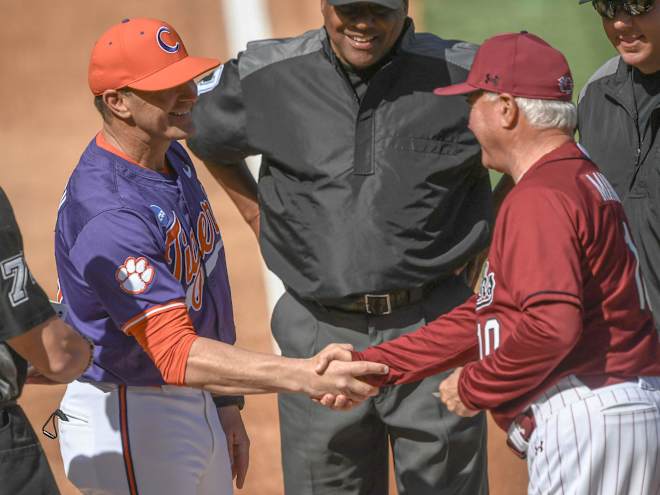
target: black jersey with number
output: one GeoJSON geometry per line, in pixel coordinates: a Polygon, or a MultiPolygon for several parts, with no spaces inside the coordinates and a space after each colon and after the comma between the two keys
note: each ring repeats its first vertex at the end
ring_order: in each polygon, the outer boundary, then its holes
{"type": "Polygon", "coordinates": [[[20,394],[26,375],[27,363],[6,344],[7,340],[25,333],[55,315],[47,297],[30,273],[24,258],[22,239],[10,204],[3,190],[0,187],[0,405],[16,399],[20,394]]]}

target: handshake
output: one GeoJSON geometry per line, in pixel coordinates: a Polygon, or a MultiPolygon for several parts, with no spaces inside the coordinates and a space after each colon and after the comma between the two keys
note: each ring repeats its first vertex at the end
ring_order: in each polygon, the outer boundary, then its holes
{"type": "MultiPolygon", "coordinates": [[[[334,410],[348,410],[369,398],[378,395],[380,386],[375,383],[385,384],[389,369],[387,365],[366,361],[352,361],[352,346],[348,344],[330,344],[308,361],[307,366],[312,367],[316,376],[312,378],[302,391],[311,397],[315,402],[334,410]]],[[[469,409],[462,402],[458,393],[458,382],[463,368],[457,368],[439,385],[439,391],[433,394],[445,404],[448,410],[460,416],[468,417],[476,415],[479,411],[469,409]]]]}
{"type": "Polygon", "coordinates": [[[389,372],[389,367],[383,364],[365,361],[352,361],[351,352],[354,348],[349,344],[330,344],[316,355],[311,358],[303,360],[296,360],[299,374],[294,378],[298,385],[294,388],[285,387],[292,391],[300,392],[307,395],[316,402],[330,408],[339,410],[348,409],[379,393],[379,387],[367,382],[380,382],[389,372]]]}

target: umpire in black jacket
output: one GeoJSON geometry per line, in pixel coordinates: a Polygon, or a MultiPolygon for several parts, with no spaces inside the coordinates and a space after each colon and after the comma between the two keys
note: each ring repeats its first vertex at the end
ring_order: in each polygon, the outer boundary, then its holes
{"type": "MultiPolygon", "coordinates": [[[[660,63],[660,5],[657,0],[632,0],[628,2],[597,0],[592,3],[601,18],[605,33],[619,54],[604,64],[590,79],[583,89],[578,103],[578,122],[580,142],[611,183],[624,205],[641,270],[640,285],[643,304],[650,306],[657,326],[660,330],[660,63]]],[[[591,0],[579,0],[584,4],[591,0]]]]}
{"type": "MultiPolygon", "coordinates": [[[[486,247],[492,213],[489,177],[480,162],[480,148],[467,127],[468,108],[463,98],[437,98],[432,89],[464,81],[477,47],[415,32],[404,0],[321,0],[324,27],[290,39],[252,42],[246,50],[199,85],[200,98],[193,111],[197,134],[188,144],[226,189],[258,236],[267,266],[281,278],[287,290],[273,312],[272,331],[285,356],[309,357],[331,342],[347,342],[361,349],[410,332],[466,299],[471,292],[460,272],[471,257],[486,247]],[[263,154],[258,189],[243,163],[245,156],[263,154]]],[[[304,398],[282,394],[279,399],[286,494],[382,494],[387,493],[388,442],[393,447],[399,494],[486,494],[485,417],[466,419],[452,415],[434,397],[441,375],[420,383],[384,389],[381,395],[344,415],[329,411],[304,398]]]]}

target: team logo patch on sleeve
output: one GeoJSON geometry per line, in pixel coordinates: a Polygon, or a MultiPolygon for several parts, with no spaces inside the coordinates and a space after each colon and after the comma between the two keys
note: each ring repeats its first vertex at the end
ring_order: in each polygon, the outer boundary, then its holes
{"type": "Polygon", "coordinates": [[[476,303],[476,310],[479,310],[490,305],[493,301],[496,284],[495,275],[492,271],[489,271],[489,262],[486,262],[485,264],[483,277],[476,303]]]}
{"type": "Polygon", "coordinates": [[[129,256],[122,265],[118,267],[115,273],[115,277],[121,288],[125,293],[132,295],[142,294],[147,291],[153,280],[155,275],[155,271],[144,257],[135,258],[129,256]]]}

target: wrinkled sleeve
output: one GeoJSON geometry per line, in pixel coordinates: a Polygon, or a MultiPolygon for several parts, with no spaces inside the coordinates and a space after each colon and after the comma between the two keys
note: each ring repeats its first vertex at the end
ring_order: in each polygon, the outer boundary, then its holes
{"type": "MultiPolygon", "coordinates": [[[[172,303],[184,308],[185,293],[181,284],[170,271],[163,247],[162,235],[155,226],[150,225],[137,214],[129,210],[113,210],[104,212],[93,219],[83,228],[69,254],[71,262],[76,268],[77,273],[94,292],[117,327],[124,330],[141,318],[172,309],[172,303]]],[[[78,295],[68,294],[63,284],[63,294],[66,303],[74,308],[78,303],[75,299],[78,295]]],[[[172,249],[176,249],[176,244],[172,243],[172,249]]]]}
{"type": "Polygon", "coordinates": [[[507,287],[518,310],[522,315],[515,329],[500,347],[480,361],[468,364],[461,375],[459,393],[466,406],[476,409],[490,409],[523,396],[536,388],[552,372],[578,341],[582,328],[581,310],[582,304],[581,249],[575,225],[575,212],[569,201],[560,194],[546,189],[532,190],[517,195],[515,203],[509,203],[493,244],[501,260],[498,276],[507,287]]]}
{"type": "Polygon", "coordinates": [[[259,153],[249,145],[247,130],[246,104],[243,93],[239,71],[239,59],[233,59],[222,66],[209,76],[198,83],[198,89],[199,97],[193,109],[193,120],[195,128],[195,133],[187,142],[190,149],[202,160],[219,165],[231,165],[239,162],[248,156],[259,153]]]}
{"type": "Polygon", "coordinates": [[[420,380],[478,358],[478,343],[476,334],[474,313],[476,296],[473,296],[464,303],[430,323],[411,333],[398,338],[353,354],[353,360],[363,360],[382,363],[389,366],[389,375],[370,377],[368,381],[377,386],[408,383],[420,380]]]}

